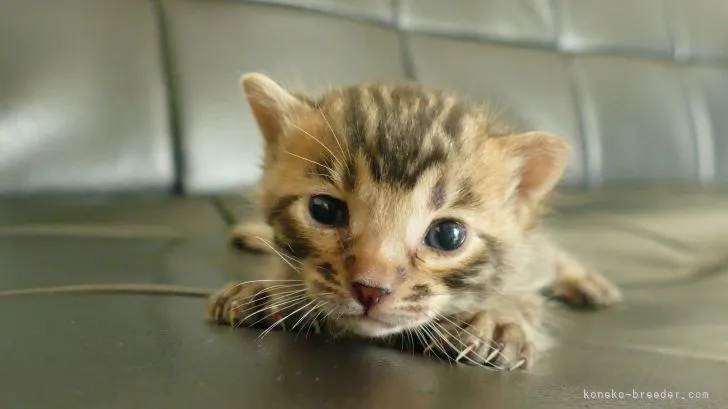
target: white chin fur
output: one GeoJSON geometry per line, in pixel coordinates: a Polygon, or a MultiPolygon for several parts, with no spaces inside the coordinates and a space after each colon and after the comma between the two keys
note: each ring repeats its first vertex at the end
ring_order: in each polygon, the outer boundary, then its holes
{"type": "Polygon", "coordinates": [[[389,326],[373,321],[358,319],[348,325],[349,330],[356,335],[373,338],[383,337],[401,332],[401,328],[398,326],[389,326]]]}

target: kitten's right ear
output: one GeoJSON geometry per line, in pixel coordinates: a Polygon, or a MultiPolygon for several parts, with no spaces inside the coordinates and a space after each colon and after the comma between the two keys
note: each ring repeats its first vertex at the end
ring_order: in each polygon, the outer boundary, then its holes
{"type": "Polygon", "coordinates": [[[251,107],[253,114],[267,144],[272,145],[276,144],[284,128],[285,123],[292,113],[303,105],[299,99],[292,95],[267,76],[259,73],[246,73],[241,78],[240,83],[246,98],[251,107]]]}

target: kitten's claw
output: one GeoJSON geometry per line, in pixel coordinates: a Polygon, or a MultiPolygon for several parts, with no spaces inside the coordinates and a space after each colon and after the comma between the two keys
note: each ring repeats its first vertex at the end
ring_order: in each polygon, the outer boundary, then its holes
{"type": "Polygon", "coordinates": [[[525,364],[526,360],[525,359],[521,359],[517,364],[509,368],[510,371],[516,370],[525,364]]]}
{"type": "Polygon", "coordinates": [[[483,365],[502,370],[530,370],[535,362],[536,354],[535,342],[529,337],[521,324],[510,321],[505,321],[488,313],[484,312],[476,315],[467,325],[455,326],[453,322],[448,325],[442,327],[442,333],[447,339],[443,341],[438,344],[448,349],[445,354],[456,362],[483,365]]]}

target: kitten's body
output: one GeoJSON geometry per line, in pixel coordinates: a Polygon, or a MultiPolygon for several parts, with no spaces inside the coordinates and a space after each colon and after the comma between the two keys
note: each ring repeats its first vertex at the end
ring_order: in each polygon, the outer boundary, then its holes
{"type": "Polygon", "coordinates": [[[265,140],[265,158],[259,192],[266,223],[239,225],[232,230],[233,239],[249,248],[275,251],[281,257],[270,280],[292,280],[231,284],[210,299],[210,315],[227,324],[283,326],[291,330],[304,329],[315,322],[350,334],[378,338],[394,335],[407,336],[452,359],[509,368],[530,367],[547,343],[543,324],[544,300],[540,290],[550,285],[553,293],[573,305],[607,306],[619,300],[619,291],[598,274],[588,271],[537,231],[542,202],[561,178],[569,147],[561,138],[543,133],[517,133],[494,122],[484,111],[447,94],[411,85],[366,84],[332,90],[315,102],[289,94],[262,74],[244,75],[242,84],[265,140]]]}

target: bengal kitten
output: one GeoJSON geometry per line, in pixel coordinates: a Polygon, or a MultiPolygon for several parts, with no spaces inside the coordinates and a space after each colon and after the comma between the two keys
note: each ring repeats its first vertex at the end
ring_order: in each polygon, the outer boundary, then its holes
{"type": "Polygon", "coordinates": [[[263,171],[259,186],[260,203],[266,222],[237,225],[232,229],[232,239],[253,250],[272,250],[280,256],[269,280],[229,284],[209,299],[208,315],[226,325],[259,326],[297,331],[313,327],[370,338],[391,339],[393,335],[420,343],[427,350],[457,361],[510,369],[529,369],[549,343],[544,324],[544,288],[573,306],[607,307],[621,300],[620,291],[603,277],[581,265],[537,231],[542,202],[561,178],[570,148],[562,138],[548,133],[511,131],[492,120],[484,110],[447,93],[411,84],[364,84],[330,90],[316,101],[289,93],[266,75],[251,73],[241,77],[242,88],[265,140],[263,171]]]}

